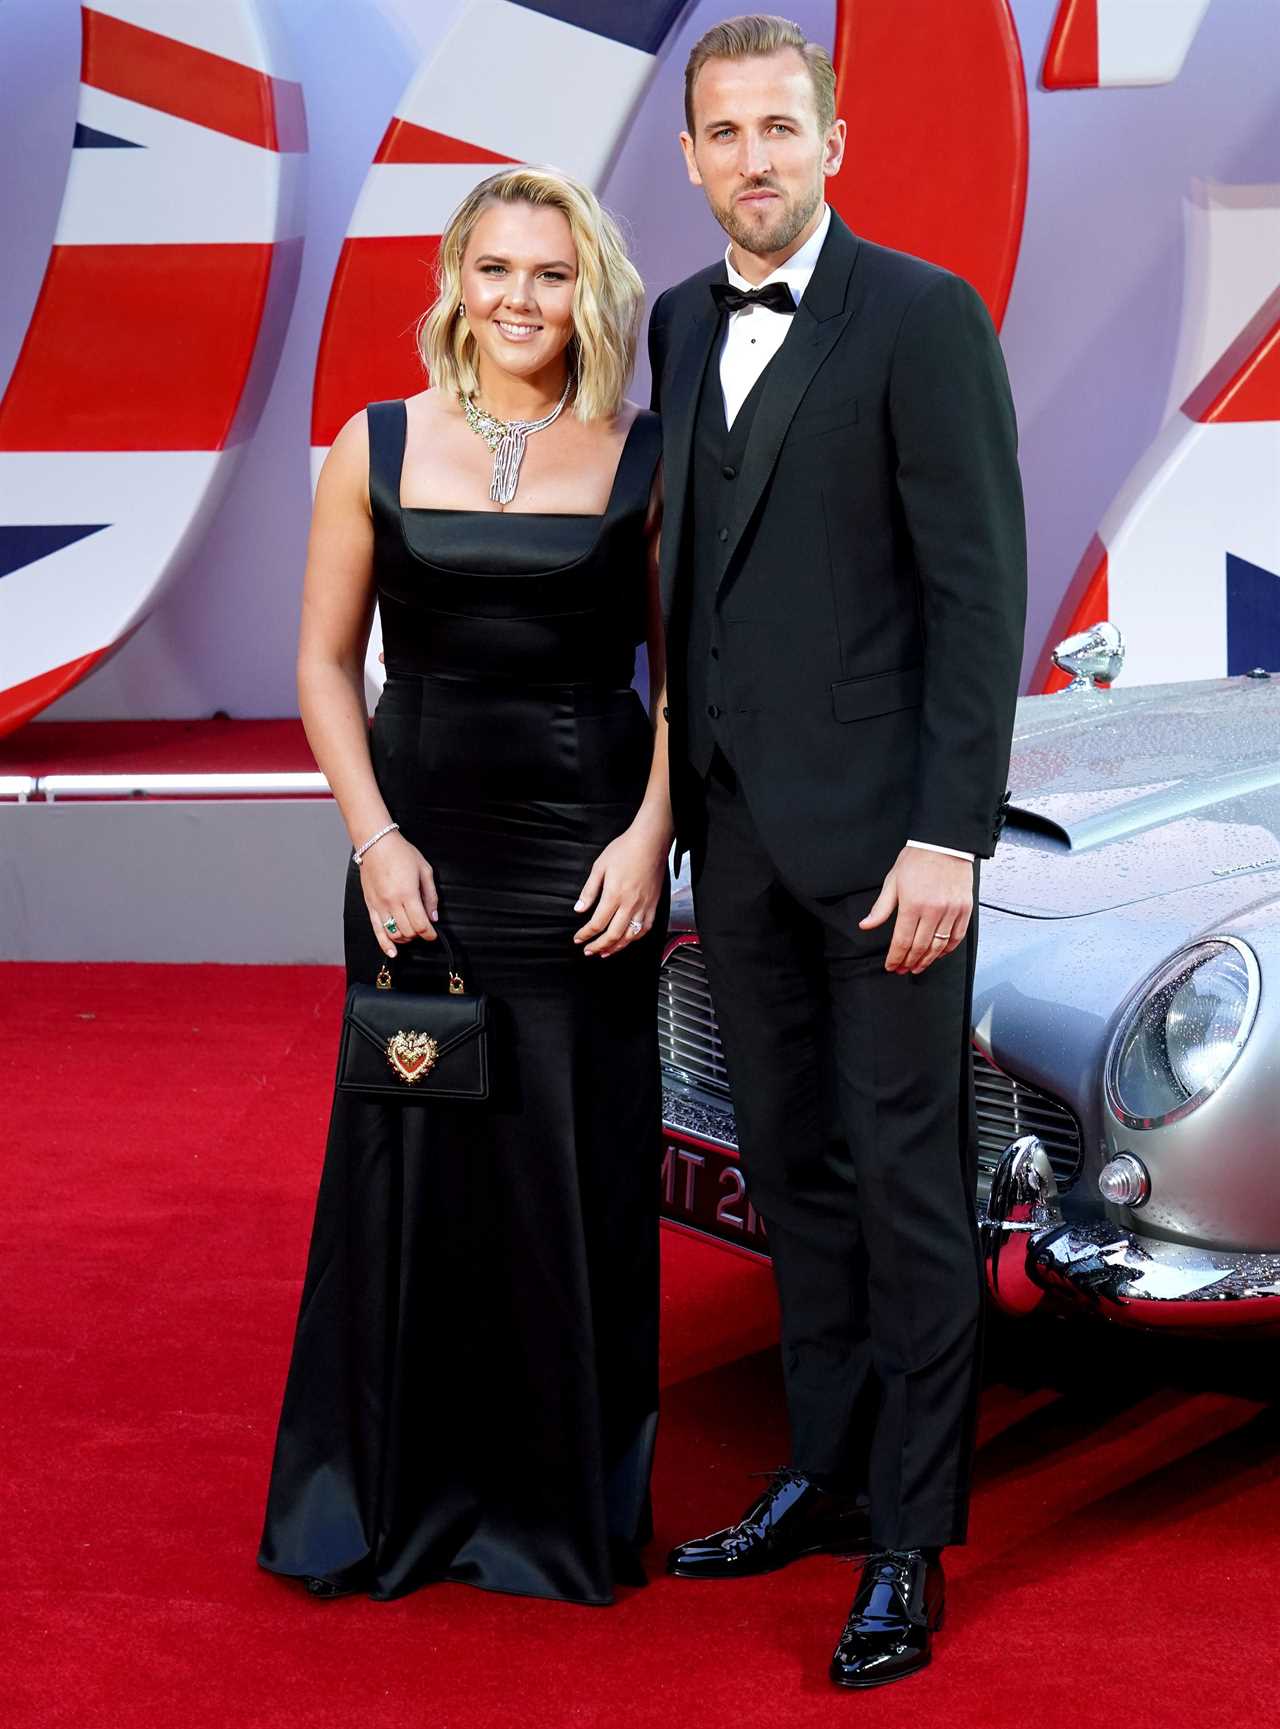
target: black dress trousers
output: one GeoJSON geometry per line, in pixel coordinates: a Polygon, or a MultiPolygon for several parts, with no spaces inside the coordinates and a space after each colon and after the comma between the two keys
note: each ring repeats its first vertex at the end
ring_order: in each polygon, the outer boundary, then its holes
{"type": "Polygon", "coordinates": [[[976,938],[977,862],[974,918],[964,945],[917,976],[884,971],[894,919],[868,933],[858,929],[879,889],[816,900],[786,883],[767,854],[728,760],[718,752],[703,784],[706,821],[692,860],[695,907],[735,1102],[742,1160],[753,1203],[766,1223],[781,1300],[783,1359],[795,1466],[870,1493],[873,1541],[883,1547],[939,1546],[964,1540],[976,1405],[982,1299],[974,1195],[977,1139],[968,1048],[976,938]]]}

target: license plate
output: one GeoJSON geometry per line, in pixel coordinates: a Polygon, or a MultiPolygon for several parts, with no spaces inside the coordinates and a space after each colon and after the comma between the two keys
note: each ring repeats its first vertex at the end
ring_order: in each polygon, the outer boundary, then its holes
{"type": "Polygon", "coordinates": [[[747,1196],[745,1179],[734,1155],[707,1143],[666,1139],[661,1174],[661,1213],[666,1220],[765,1259],[769,1253],[764,1225],[747,1196]]]}

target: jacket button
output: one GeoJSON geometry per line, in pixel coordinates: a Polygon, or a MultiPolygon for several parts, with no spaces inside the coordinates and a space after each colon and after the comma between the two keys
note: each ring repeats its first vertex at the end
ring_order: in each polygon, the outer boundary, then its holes
{"type": "Polygon", "coordinates": [[[714,720],[719,718],[721,712],[718,706],[714,704],[710,704],[707,708],[707,715],[714,720]]]}
{"type": "Polygon", "coordinates": [[[719,652],[718,648],[713,646],[710,650],[710,655],[712,659],[718,661],[719,657],[719,652]]]}
{"type": "Polygon", "coordinates": [[[719,531],[718,538],[721,543],[726,542],[729,537],[729,532],[727,528],[723,528],[719,531]]]}
{"type": "Polygon", "coordinates": [[[727,480],[732,480],[736,475],[736,470],[733,466],[725,465],[722,470],[723,477],[727,480]]]}

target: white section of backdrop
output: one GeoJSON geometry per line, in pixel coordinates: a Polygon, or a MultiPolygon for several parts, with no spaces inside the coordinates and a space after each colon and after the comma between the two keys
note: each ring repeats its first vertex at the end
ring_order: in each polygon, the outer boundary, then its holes
{"type": "MultiPolygon", "coordinates": [[[[1280,182],[1280,102],[1273,73],[1280,47],[1276,0],[1215,0],[1177,82],[1155,90],[1043,93],[1034,84],[1056,0],[1013,0],[1030,78],[1031,171],[1026,231],[1003,337],[1020,418],[1033,563],[1027,663],[1034,657],[1066,582],[1101,515],[1162,421],[1177,345],[1182,289],[1182,200],[1194,176],[1238,183],[1280,182]]],[[[334,265],[366,169],[400,92],[455,12],[450,0],[278,0],[281,18],[306,95],[311,147],[305,255],[297,302],[277,376],[256,436],[209,532],[147,623],[114,659],[46,712],[48,718],[291,714],[296,712],[293,659],[309,507],[308,432],[315,352],[334,265]]],[[[0,276],[0,375],[7,378],[33,304],[56,218],[74,118],[79,32],[75,0],[6,0],[0,7],[0,149],[12,172],[0,178],[0,225],[6,265],[0,276]]],[[[722,0],[700,0],[669,47],[647,102],[603,191],[607,203],[625,219],[651,295],[714,257],[721,239],[698,194],[687,184],[677,150],[683,60],[696,35],[732,8],[722,0]]],[[[835,0],[792,0],[788,10],[812,35],[831,42],[835,0]]],[[[632,394],[645,401],[649,382],[642,357],[632,394]]],[[[552,72],[547,100],[563,100],[552,72]]]]}

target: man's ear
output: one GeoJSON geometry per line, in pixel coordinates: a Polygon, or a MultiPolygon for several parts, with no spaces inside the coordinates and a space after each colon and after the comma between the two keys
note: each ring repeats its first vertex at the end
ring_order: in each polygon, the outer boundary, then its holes
{"type": "Polygon", "coordinates": [[[825,141],[823,161],[823,174],[829,177],[838,173],[842,164],[846,143],[846,121],[837,118],[825,141]]]}
{"type": "Polygon", "coordinates": [[[696,164],[693,139],[687,132],[681,132],[679,138],[690,182],[696,186],[701,187],[703,183],[696,164]]]}

